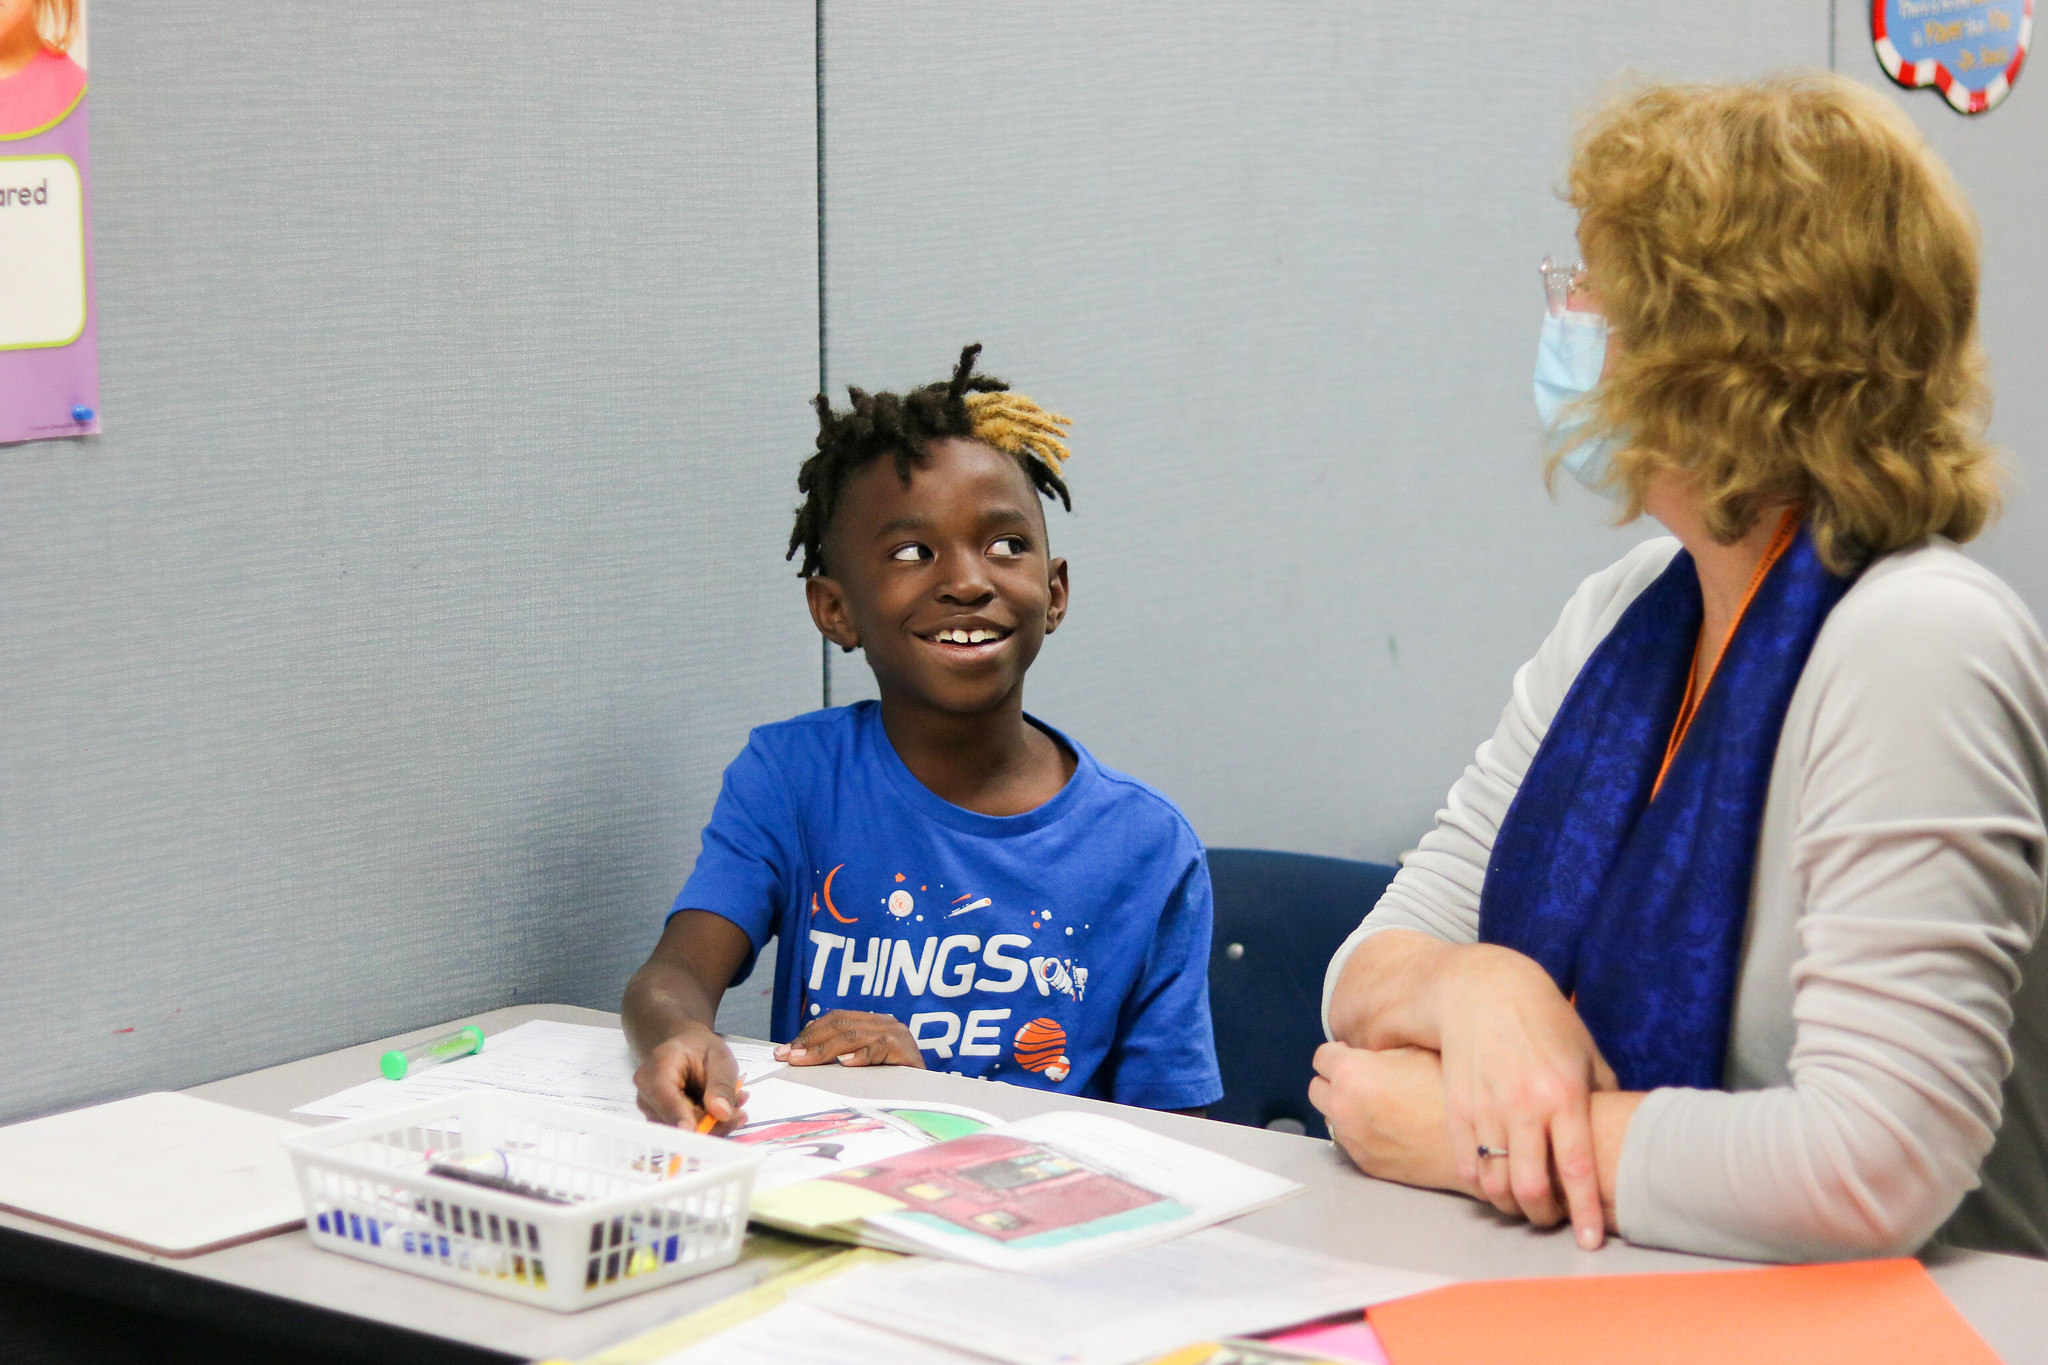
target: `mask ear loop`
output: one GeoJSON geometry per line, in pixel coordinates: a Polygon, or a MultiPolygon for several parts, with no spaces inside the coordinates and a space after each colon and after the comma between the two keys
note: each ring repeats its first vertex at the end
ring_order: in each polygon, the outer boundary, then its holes
{"type": "Polygon", "coordinates": [[[1550,256],[1545,256],[1538,267],[1543,282],[1547,309],[1550,316],[1562,318],[1569,309],[1569,303],[1572,295],[1584,288],[1587,267],[1583,259],[1567,265],[1550,256]]]}

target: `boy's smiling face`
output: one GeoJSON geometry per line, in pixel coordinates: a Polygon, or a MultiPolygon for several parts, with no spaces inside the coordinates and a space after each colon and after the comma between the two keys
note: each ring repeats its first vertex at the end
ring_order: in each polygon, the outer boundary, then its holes
{"type": "Polygon", "coordinates": [[[1017,693],[1047,634],[1057,628],[1067,606],[1067,564],[1050,556],[1040,496],[1014,458],[975,440],[954,438],[931,443],[925,460],[913,462],[908,484],[898,477],[893,458],[883,457],[848,478],[825,542],[825,572],[806,581],[808,603],[819,630],[836,644],[864,648],[885,700],[966,715],[992,710],[1017,693]]]}

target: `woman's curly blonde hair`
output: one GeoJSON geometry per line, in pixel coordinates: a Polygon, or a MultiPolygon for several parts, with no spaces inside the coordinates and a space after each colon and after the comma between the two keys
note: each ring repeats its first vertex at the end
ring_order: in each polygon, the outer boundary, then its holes
{"type": "Polygon", "coordinates": [[[1908,121],[1880,96],[1838,76],[1785,75],[1746,85],[1648,86],[1619,97],[1590,115],[1576,135],[1567,199],[1580,211],[1579,242],[1616,342],[1584,431],[1616,438],[1612,478],[1627,495],[1626,516],[1640,515],[1648,479],[1662,468],[1685,469],[1700,480],[1709,534],[1732,543],[1773,503],[1803,505],[1821,558],[1839,574],[1934,533],[1965,541],[1981,529],[1998,505],[1995,459],[1982,437],[1990,400],[1976,334],[1979,268],[1975,220],[1959,188],[1908,121]]]}

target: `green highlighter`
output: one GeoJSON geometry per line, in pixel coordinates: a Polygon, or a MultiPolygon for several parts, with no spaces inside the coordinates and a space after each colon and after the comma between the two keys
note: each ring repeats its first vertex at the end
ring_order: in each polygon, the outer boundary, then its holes
{"type": "Polygon", "coordinates": [[[481,1051],[486,1040],[481,1028],[471,1025],[432,1041],[416,1044],[409,1048],[386,1051],[380,1060],[380,1070],[385,1078],[394,1081],[404,1080],[409,1074],[481,1051]]]}

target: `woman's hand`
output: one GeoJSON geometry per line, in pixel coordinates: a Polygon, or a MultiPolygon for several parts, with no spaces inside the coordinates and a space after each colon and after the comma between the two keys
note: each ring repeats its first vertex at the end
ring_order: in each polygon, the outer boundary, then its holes
{"type": "Polygon", "coordinates": [[[904,1023],[892,1015],[844,1010],[835,1010],[809,1022],[790,1044],[776,1046],[775,1056],[792,1066],[816,1065],[836,1061],[845,1066],[892,1065],[924,1068],[923,1054],[904,1023]]]}
{"type": "Polygon", "coordinates": [[[1461,949],[1445,966],[1436,1010],[1450,1151],[1456,1162],[1460,1188],[1474,1189],[1504,1213],[1547,1227],[1568,1214],[1581,1246],[1591,1250],[1602,1243],[1606,1227],[1592,1133],[1590,1094],[1617,1088],[1616,1080],[1579,1016],[1538,963],[1520,953],[1489,945],[1461,949]],[[1508,1156],[1480,1158],[1481,1144],[1508,1156]]]}
{"type": "Polygon", "coordinates": [[[1462,1176],[1447,1139],[1444,1078],[1438,1054],[1416,1046],[1373,1051],[1333,1042],[1319,1048],[1313,1060],[1318,1074],[1309,1087],[1309,1100],[1326,1117],[1332,1136],[1361,1171],[1371,1176],[1427,1188],[1449,1189],[1477,1197],[1479,1190],[1462,1176]]]}

